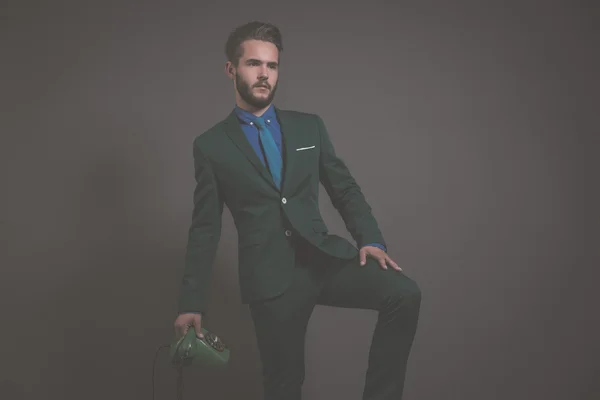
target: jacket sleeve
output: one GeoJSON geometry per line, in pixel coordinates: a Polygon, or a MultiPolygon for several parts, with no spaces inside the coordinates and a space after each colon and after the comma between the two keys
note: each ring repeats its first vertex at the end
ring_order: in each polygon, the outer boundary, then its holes
{"type": "Polygon", "coordinates": [[[196,184],[193,196],[193,208],[191,225],[188,232],[188,240],[185,257],[185,261],[179,301],[179,313],[192,312],[204,314],[205,312],[207,293],[212,273],[213,266],[221,234],[223,205],[223,199],[210,161],[202,151],[196,138],[193,144],[193,152],[196,184]]]}
{"type": "Polygon", "coordinates": [[[320,180],[331,200],[333,205],[340,214],[349,232],[359,248],[367,244],[376,243],[381,244],[384,248],[388,248],[373,215],[372,210],[361,190],[342,159],[337,156],[322,118],[316,114],[317,124],[320,137],[320,151],[319,168],[320,180]]]}

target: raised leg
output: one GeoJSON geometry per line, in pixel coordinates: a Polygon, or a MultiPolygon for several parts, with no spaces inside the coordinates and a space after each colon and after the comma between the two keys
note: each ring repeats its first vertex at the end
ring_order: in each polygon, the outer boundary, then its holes
{"type": "Polygon", "coordinates": [[[318,300],[318,304],[348,308],[370,309],[378,311],[378,317],[370,348],[369,360],[363,396],[363,400],[402,400],[408,358],[416,332],[421,300],[421,292],[415,281],[403,274],[390,268],[386,270],[381,269],[376,261],[369,259],[365,266],[360,266],[358,258],[341,262],[341,267],[326,283],[318,300]]]}

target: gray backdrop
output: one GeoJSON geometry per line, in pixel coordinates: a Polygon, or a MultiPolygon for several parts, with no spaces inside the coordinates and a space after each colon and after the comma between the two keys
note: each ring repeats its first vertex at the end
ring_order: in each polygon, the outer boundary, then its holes
{"type": "MultiPolygon", "coordinates": [[[[321,114],[340,154],[362,186],[389,243],[390,254],[423,289],[422,315],[406,381],[406,400],[598,399],[598,304],[592,272],[592,251],[597,252],[597,226],[591,216],[596,175],[591,165],[597,143],[598,71],[598,20],[591,1],[503,2],[368,2],[355,5],[227,1],[218,6],[192,2],[50,2],[3,1],[2,21],[1,216],[1,313],[0,399],[151,399],[152,364],[157,346],[170,343],[192,205],[193,178],[192,139],[228,114],[235,103],[232,85],[223,72],[225,39],[232,28],[255,18],[276,23],[283,29],[284,47],[277,106],[321,114]]],[[[220,333],[232,348],[232,364],[228,372],[186,371],[186,399],[259,399],[262,392],[258,356],[249,312],[239,301],[236,264],[237,235],[227,210],[215,270],[207,326],[220,333]]],[[[370,339],[376,317],[373,312],[317,307],[308,330],[305,399],[360,399],[370,339]]],[[[155,382],[157,400],[175,398],[175,376],[164,349],[158,353],[155,382]]],[[[322,211],[333,232],[349,237],[323,190],[322,211]]]]}

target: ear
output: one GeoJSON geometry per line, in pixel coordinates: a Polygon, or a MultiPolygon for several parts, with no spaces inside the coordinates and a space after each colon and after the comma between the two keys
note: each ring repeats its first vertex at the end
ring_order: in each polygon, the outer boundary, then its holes
{"type": "Polygon", "coordinates": [[[235,69],[233,65],[230,61],[227,61],[225,64],[225,72],[227,76],[231,79],[234,79],[235,75],[235,69]]]}

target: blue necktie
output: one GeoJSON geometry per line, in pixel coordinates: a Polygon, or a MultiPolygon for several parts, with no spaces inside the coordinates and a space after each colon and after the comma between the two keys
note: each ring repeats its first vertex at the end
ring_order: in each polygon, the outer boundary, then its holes
{"type": "Polygon", "coordinates": [[[279,150],[274,140],[271,132],[266,125],[264,120],[262,117],[258,117],[253,121],[259,129],[259,137],[263,147],[266,160],[275,183],[278,188],[280,188],[282,167],[282,158],[279,150]]]}

